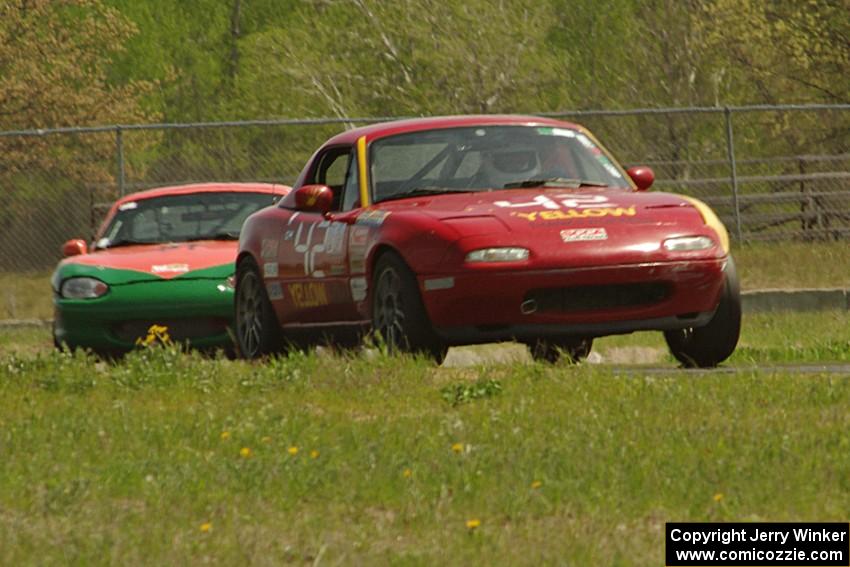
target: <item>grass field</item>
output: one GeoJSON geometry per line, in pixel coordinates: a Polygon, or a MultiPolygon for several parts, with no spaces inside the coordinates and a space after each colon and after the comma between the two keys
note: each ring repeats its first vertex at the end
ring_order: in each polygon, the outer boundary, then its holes
{"type": "MultiPolygon", "coordinates": [[[[850,248],[841,243],[810,243],[783,242],[779,243],[759,243],[736,247],[733,251],[744,290],[768,288],[799,288],[850,287],[850,270],[845,269],[850,263],[850,248]]],[[[47,319],[52,317],[52,302],[49,272],[33,274],[0,273],[0,319],[21,319],[34,318],[47,319]]]]}
{"type": "MultiPolygon", "coordinates": [[[[728,366],[739,368],[735,373],[674,373],[661,376],[605,364],[547,366],[525,362],[435,368],[424,361],[372,353],[351,358],[301,354],[259,365],[212,359],[159,348],[133,354],[117,366],[52,352],[46,328],[0,334],[0,564],[377,564],[541,564],[662,565],[664,521],[700,520],[845,521],[850,501],[850,384],[845,377],[756,370],[752,361],[849,360],[850,316],[840,313],[762,315],[746,318],[741,349],[728,366]]],[[[654,333],[598,340],[601,353],[660,348],[654,333]]]]}

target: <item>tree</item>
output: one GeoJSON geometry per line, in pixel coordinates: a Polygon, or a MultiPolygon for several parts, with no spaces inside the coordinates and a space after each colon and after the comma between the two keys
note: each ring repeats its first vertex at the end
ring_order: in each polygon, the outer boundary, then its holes
{"type": "MultiPolygon", "coordinates": [[[[140,98],[151,89],[152,84],[136,81],[114,84],[107,82],[107,71],[112,55],[121,50],[125,41],[136,32],[134,26],[113,9],[105,7],[99,0],[6,0],[0,7],[0,130],[48,128],[148,121],[156,116],[141,109],[140,98]]],[[[88,226],[90,192],[114,181],[115,165],[115,135],[109,133],[56,136],[2,137],[0,143],[0,240],[7,242],[17,241],[15,266],[37,259],[37,251],[26,247],[43,239],[46,226],[55,230],[49,236],[56,245],[69,233],[79,233],[88,226]]]]}
{"type": "Polygon", "coordinates": [[[552,14],[550,4],[523,0],[449,2],[434,0],[402,0],[391,2],[349,1],[304,4],[298,11],[299,25],[286,29],[270,29],[245,39],[243,69],[240,79],[240,99],[246,101],[245,108],[256,115],[312,116],[406,115],[544,110],[569,100],[569,77],[562,61],[554,57],[546,42],[552,14]]]}

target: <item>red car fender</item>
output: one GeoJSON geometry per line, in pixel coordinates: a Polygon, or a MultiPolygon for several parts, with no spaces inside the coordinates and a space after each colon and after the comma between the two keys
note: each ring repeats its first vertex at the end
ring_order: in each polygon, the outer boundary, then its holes
{"type": "Polygon", "coordinates": [[[415,274],[428,274],[438,271],[441,261],[452,244],[460,238],[460,234],[451,227],[440,221],[423,214],[406,212],[390,212],[381,225],[370,232],[370,239],[367,245],[366,266],[368,277],[371,278],[376,261],[381,252],[388,249],[397,252],[415,274]]]}
{"type": "Polygon", "coordinates": [[[277,242],[275,234],[284,221],[285,212],[278,207],[270,207],[255,213],[246,219],[240,235],[239,246],[236,262],[236,267],[247,257],[251,257],[259,266],[262,262],[261,254],[263,238],[272,239],[277,242]]]}

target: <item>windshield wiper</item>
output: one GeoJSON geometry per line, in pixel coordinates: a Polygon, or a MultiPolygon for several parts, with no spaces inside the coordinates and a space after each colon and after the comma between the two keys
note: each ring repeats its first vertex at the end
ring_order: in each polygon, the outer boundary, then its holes
{"type": "Polygon", "coordinates": [[[99,246],[98,248],[104,249],[124,246],[139,245],[148,245],[159,244],[159,242],[153,241],[145,241],[133,239],[121,239],[117,240],[108,242],[105,246],[99,246]]]}
{"type": "Polygon", "coordinates": [[[550,178],[538,178],[509,183],[502,186],[507,189],[510,188],[550,187],[567,187],[571,188],[586,187],[607,187],[608,184],[600,181],[590,180],[586,180],[575,178],[554,177],[550,178]]]}
{"type": "Polygon", "coordinates": [[[239,231],[221,231],[212,234],[206,235],[202,235],[184,239],[183,241],[187,242],[207,240],[239,240],[239,231]]]}
{"type": "Polygon", "coordinates": [[[414,189],[391,195],[384,198],[380,202],[418,196],[429,195],[435,195],[451,193],[468,193],[473,191],[470,189],[457,189],[432,186],[425,186],[423,187],[418,187],[414,189]]]}

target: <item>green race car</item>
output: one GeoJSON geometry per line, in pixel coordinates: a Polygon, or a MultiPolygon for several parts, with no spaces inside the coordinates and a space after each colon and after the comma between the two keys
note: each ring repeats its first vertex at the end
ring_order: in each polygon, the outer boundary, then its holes
{"type": "Polygon", "coordinates": [[[90,247],[82,240],[70,240],[62,247],[66,258],[59,263],[52,277],[55,311],[53,334],[56,347],[85,348],[105,356],[118,355],[157,338],[187,343],[196,348],[233,350],[230,328],[233,316],[233,274],[239,234],[243,222],[252,213],[274,203],[290,189],[286,185],[219,183],[158,188],[121,197],[111,208],[90,247]]]}

